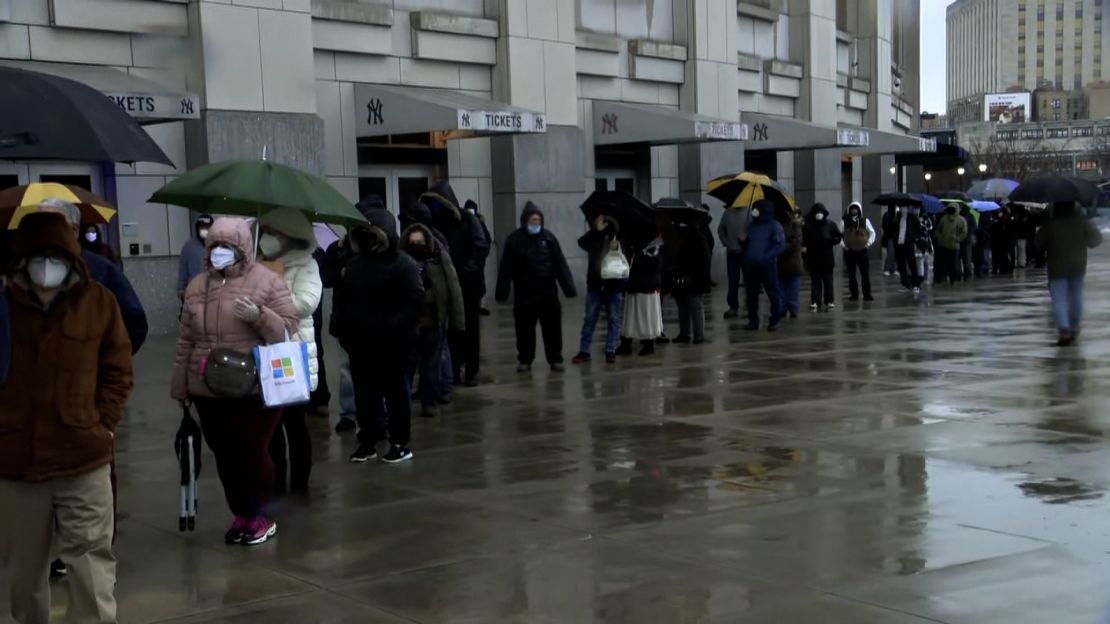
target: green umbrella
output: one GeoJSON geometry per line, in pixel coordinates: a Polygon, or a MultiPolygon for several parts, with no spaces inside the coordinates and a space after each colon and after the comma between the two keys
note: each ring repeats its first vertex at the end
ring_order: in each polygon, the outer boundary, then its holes
{"type": "Polygon", "coordinates": [[[257,217],[271,210],[284,207],[302,210],[310,221],[343,225],[365,222],[365,217],[344,197],[324,180],[288,166],[265,160],[241,160],[208,164],[190,171],[156,191],[148,201],[176,205],[208,213],[257,217]]]}

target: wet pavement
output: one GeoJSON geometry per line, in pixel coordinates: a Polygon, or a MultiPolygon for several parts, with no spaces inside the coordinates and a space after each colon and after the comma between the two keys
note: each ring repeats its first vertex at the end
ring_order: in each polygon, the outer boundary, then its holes
{"type": "MultiPolygon", "coordinates": [[[[120,437],[119,593],[121,622],[326,623],[474,622],[565,623],[849,623],[853,624],[1095,622],[1110,604],[1104,582],[1110,572],[1110,419],[1106,409],[1110,378],[1110,256],[1103,255],[1087,280],[1087,328],[1080,347],[1062,351],[1053,345],[1041,272],[931,291],[916,300],[880,276],[876,304],[847,304],[828,314],[805,313],[776,334],[751,334],[721,320],[716,299],[705,347],[668,345],[652,358],[626,358],[614,367],[598,361],[554,375],[540,365],[532,375],[516,375],[510,315],[502,309],[485,322],[488,360],[483,387],[461,390],[439,420],[414,423],[415,461],[402,466],[353,465],[345,461],[355,442],[314,421],[317,458],[310,501],[278,507],[279,538],[255,550],[222,545],[227,515],[210,455],[202,475],[200,524],[195,534],[177,533],[177,484],[171,442],[181,413],[167,397],[171,340],[154,340],[138,358],[139,383],[120,437]]],[[[581,306],[572,302],[565,310],[567,357],[576,343],[581,306]]]]}

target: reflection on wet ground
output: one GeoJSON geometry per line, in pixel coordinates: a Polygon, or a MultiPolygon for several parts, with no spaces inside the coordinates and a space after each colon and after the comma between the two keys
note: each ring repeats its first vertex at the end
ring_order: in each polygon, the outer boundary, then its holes
{"type": "MultiPolygon", "coordinates": [[[[1088,277],[1088,322],[1080,348],[1062,351],[1053,346],[1042,274],[986,281],[971,288],[937,289],[916,301],[885,279],[877,304],[847,304],[832,314],[806,314],[777,334],[749,335],[715,317],[709,322],[711,345],[665,346],[656,357],[573,367],[564,374],[515,374],[510,315],[503,309],[487,320],[485,385],[459,391],[440,419],[415,423],[415,462],[397,467],[349,465],[345,460],[355,441],[314,422],[317,459],[310,502],[278,504],[279,538],[256,551],[222,546],[226,517],[211,461],[205,465],[199,531],[186,536],[176,532],[177,492],[171,442],[178,414],[166,397],[170,340],[155,340],[139,357],[140,383],[119,440],[120,493],[119,588],[123,622],[347,623],[381,622],[880,623],[1094,622],[1110,603],[1103,585],[1110,568],[1110,438],[1110,301],[1110,262],[1100,261],[1088,277]]],[[[567,305],[566,336],[575,336],[581,307],[567,305]]]]}

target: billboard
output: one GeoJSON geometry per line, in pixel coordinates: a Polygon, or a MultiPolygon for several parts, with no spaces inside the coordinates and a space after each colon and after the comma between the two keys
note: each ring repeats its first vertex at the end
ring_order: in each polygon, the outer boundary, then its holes
{"type": "Polygon", "coordinates": [[[996,122],[1001,124],[1014,123],[1024,123],[1032,120],[1031,95],[1028,91],[1027,92],[1011,93],[990,94],[986,95],[983,108],[985,121],[996,122]]]}

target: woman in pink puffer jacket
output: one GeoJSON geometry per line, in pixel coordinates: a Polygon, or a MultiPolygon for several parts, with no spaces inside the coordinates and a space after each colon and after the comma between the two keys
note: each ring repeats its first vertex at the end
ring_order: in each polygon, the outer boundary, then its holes
{"type": "Polygon", "coordinates": [[[260,396],[241,398],[216,398],[208,389],[201,375],[201,366],[211,350],[221,348],[248,353],[256,346],[284,341],[287,334],[295,335],[298,319],[291,295],[282,277],[255,261],[254,243],[248,223],[244,219],[220,218],[210,228],[205,248],[205,271],[190,282],[185,292],[171,388],[172,398],[181,401],[191,400],[197,408],[203,431],[216,458],[218,472],[228,504],[235,518],[225,537],[228,543],[262,544],[276,533],[276,524],[262,511],[274,490],[274,467],[268,452],[269,445],[281,416],[281,410],[265,408],[260,396]]]}

